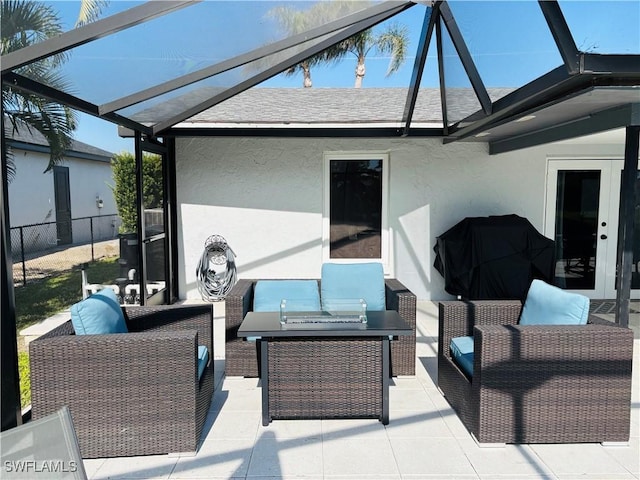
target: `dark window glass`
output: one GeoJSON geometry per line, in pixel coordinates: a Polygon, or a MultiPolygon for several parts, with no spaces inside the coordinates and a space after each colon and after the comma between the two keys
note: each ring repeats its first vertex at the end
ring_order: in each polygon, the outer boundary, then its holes
{"type": "Polygon", "coordinates": [[[595,289],[596,252],[596,239],[598,220],[600,181],[600,171],[559,171],[558,176],[555,235],[556,241],[556,283],[563,288],[572,289],[595,289]]]}
{"type": "Polygon", "coordinates": [[[353,258],[364,259],[381,257],[382,202],[382,170],[383,166],[381,158],[372,160],[330,160],[330,258],[353,258]]]}

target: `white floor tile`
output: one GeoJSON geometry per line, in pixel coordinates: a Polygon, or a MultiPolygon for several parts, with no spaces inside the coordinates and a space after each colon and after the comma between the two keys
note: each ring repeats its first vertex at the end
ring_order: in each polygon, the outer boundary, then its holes
{"type": "Polygon", "coordinates": [[[220,391],[216,391],[210,408],[214,411],[224,409],[230,411],[261,411],[261,390],[258,388],[228,388],[224,383],[220,391]]]}
{"type": "Polygon", "coordinates": [[[206,448],[201,449],[195,457],[180,457],[170,477],[171,480],[184,479],[191,479],[244,478],[248,470],[255,439],[216,439],[207,439],[206,448]]]}
{"type": "Polygon", "coordinates": [[[410,390],[419,389],[423,389],[423,384],[417,377],[413,376],[400,376],[398,377],[394,377],[391,379],[390,386],[391,390],[409,389],[410,390]]]}
{"type": "Polygon", "coordinates": [[[274,420],[267,426],[258,425],[258,438],[262,438],[267,435],[272,435],[272,437],[278,440],[287,439],[308,439],[312,438],[321,440],[322,436],[322,420],[274,420]]]}
{"type": "Polygon", "coordinates": [[[98,470],[103,464],[105,461],[105,459],[84,459],[83,464],[87,478],[91,479],[95,475],[98,470]]]}
{"type": "Polygon", "coordinates": [[[159,455],[155,456],[122,457],[114,458],[107,458],[91,478],[94,480],[108,479],[113,480],[136,479],[167,479],[173,470],[178,461],[178,457],[170,457],[166,455],[159,455]]]}
{"type": "MultiPolygon", "coordinates": [[[[371,474],[343,474],[333,475],[325,474],[323,478],[326,480],[402,480],[401,474],[385,474],[381,475],[371,474]]],[[[303,480],[307,480],[306,478],[303,480]]]]}
{"type": "Polygon", "coordinates": [[[329,439],[359,439],[359,441],[367,441],[370,439],[377,439],[386,440],[387,438],[384,425],[379,421],[375,419],[344,419],[332,420],[322,420],[322,434],[325,441],[329,439]]]}
{"type": "Polygon", "coordinates": [[[247,476],[251,477],[258,476],[269,476],[281,478],[288,476],[323,476],[323,464],[322,457],[323,447],[321,437],[278,439],[270,432],[264,432],[256,442],[251,459],[247,476]]]}
{"type": "Polygon", "coordinates": [[[223,408],[217,415],[209,431],[208,437],[216,439],[229,438],[246,438],[255,439],[259,425],[261,424],[261,413],[257,412],[237,411],[227,410],[223,408]]]}
{"type": "Polygon", "coordinates": [[[567,478],[579,475],[598,475],[605,477],[612,475],[626,475],[630,473],[598,444],[541,444],[529,446],[537,455],[559,478],[567,478]]]}
{"type": "Polygon", "coordinates": [[[630,439],[628,446],[607,446],[603,447],[604,451],[627,469],[631,473],[640,478],[640,439],[636,437],[630,439]]]}
{"type": "Polygon", "coordinates": [[[391,446],[388,439],[331,438],[323,440],[323,464],[325,476],[336,475],[355,475],[363,477],[367,475],[373,475],[386,477],[399,475],[391,446]]]}
{"type": "Polygon", "coordinates": [[[472,438],[458,440],[466,455],[474,469],[481,477],[490,478],[497,476],[535,476],[543,478],[553,478],[553,473],[549,468],[535,453],[528,445],[508,445],[498,448],[480,448],[472,438]]]}
{"type": "Polygon", "coordinates": [[[436,410],[436,407],[426,394],[424,388],[416,389],[406,389],[391,387],[389,393],[389,406],[390,412],[411,411],[420,411],[427,412],[436,410]]]}
{"type": "Polygon", "coordinates": [[[403,478],[408,475],[430,475],[434,476],[457,475],[466,475],[475,476],[476,473],[464,453],[455,439],[451,438],[391,438],[391,443],[398,467],[403,478]]]}
{"type": "Polygon", "coordinates": [[[389,438],[453,438],[453,434],[444,421],[437,409],[434,408],[430,411],[407,411],[391,412],[389,424],[385,427],[389,438]]]}
{"type": "Polygon", "coordinates": [[[622,474],[606,473],[608,474],[593,474],[587,473],[585,474],[556,474],[555,477],[558,480],[637,480],[636,476],[628,473],[622,474]]]}

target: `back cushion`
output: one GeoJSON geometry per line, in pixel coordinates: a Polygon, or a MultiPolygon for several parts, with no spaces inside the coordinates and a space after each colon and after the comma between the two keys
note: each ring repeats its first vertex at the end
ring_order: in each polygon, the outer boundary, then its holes
{"type": "Polygon", "coordinates": [[[583,325],[587,323],[589,312],[589,298],[583,295],[568,292],[539,280],[534,279],[529,289],[519,322],[522,325],[583,325]]]}
{"type": "Polygon", "coordinates": [[[375,263],[342,264],[326,263],[322,265],[321,284],[321,295],[323,310],[331,310],[331,301],[357,300],[361,298],[365,300],[369,311],[382,311],[386,309],[384,274],[382,264],[375,263]]]}
{"type": "Polygon", "coordinates": [[[295,306],[295,310],[302,311],[321,311],[318,283],[316,280],[261,280],[256,283],[254,290],[254,301],[253,310],[256,312],[279,312],[281,301],[285,298],[291,307],[295,306]]]}
{"type": "Polygon", "coordinates": [[[123,313],[116,296],[113,290],[108,287],[93,294],[87,298],[73,305],[70,310],[71,314],[71,319],[76,335],[95,334],[124,333],[128,332],[123,313]]]}

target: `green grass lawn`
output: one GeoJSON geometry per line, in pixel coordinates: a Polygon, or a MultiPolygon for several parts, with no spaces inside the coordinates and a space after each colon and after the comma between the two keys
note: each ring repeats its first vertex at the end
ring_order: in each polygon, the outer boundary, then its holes
{"type": "Polygon", "coordinates": [[[30,381],[30,377],[29,362],[28,352],[24,351],[18,353],[18,364],[20,383],[20,392],[21,404],[23,408],[31,403],[30,381]]]}
{"type": "MultiPolygon", "coordinates": [[[[80,267],[72,270],[38,282],[29,283],[24,286],[15,288],[15,297],[18,333],[23,329],[41,321],[69,307],[82,299],[81,287],[82,283],[80,267]]],[[[119,272],[117,258],[101,259],[90,265],[87,270],[87,275],[92,283],[114,284],[119,272]]]]}
{"type": "MultiPolygon", "coordinates": [[[[17,333],[24,329],[68,308],[82,299],[81,285],[82,287],[81,270],[77,268],[54,277],[15,288],[15,299],[17,322],[17,333]]],[[[96,261],[88,266],[87,273],[88,277],[92,283],[113,284],[119,275],[119,266],[116,258],[109,258],[96,261]]],[[[20,381],[21,405],[24,407],[30,404],[30,382],[28,352],[19,342],[19,352],[18,357],[20,381]]]]}

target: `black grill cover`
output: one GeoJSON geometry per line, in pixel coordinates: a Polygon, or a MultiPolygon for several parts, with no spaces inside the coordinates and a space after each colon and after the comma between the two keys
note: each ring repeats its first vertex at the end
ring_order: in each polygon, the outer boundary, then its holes
{"type": "Polygon", "coordinates": [[[448,293],[472,300],[485,299],[524,299],[532,279],[537,278],[553,284],[555,265],[555,253],[554,242],[540,234],[527,219],[514,215],[475,217],[466,218],[438,237],[434,250],[436,254],[434,266],[445,278],[445,289],[448,293]]]}

